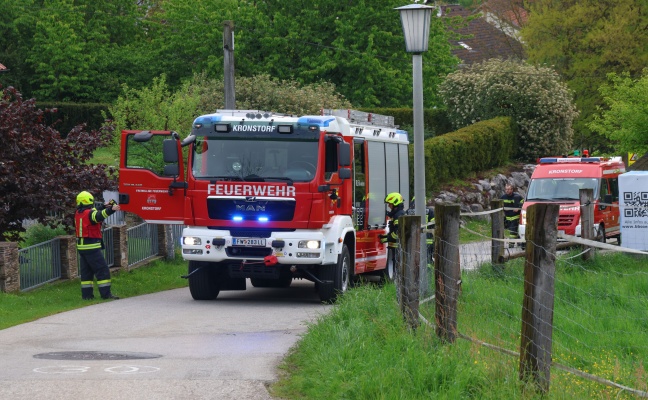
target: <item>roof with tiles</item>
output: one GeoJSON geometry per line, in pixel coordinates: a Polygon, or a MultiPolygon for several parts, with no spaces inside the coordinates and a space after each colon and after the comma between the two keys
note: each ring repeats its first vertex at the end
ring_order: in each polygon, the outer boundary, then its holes
{"type": "MultiPolygon", "coordinates": [[[[452,30],[465,38],[450,41],[454,48],[453,53],[461,60],[463,64],[469,64],[478,63],[493,58],[501,58],[505,59],[512,58],[522,59],[525,58],[524,51],[521,43],[517,40],[500,29],[493,24],[488,22],[487,18],[482,15],[468,22],[465,26],[453,29],[452,30]]],[[[457,4],[441,6],[441,14],[445,17],[452,17],[459,16],[466,18],[474,14],[470,11],[457,4]]]]}
{"type": "Polygon", "coordinates": [[[2,72],[6,72],[10,70],[2,64],[0,62],[0,73],[2,72]]]}

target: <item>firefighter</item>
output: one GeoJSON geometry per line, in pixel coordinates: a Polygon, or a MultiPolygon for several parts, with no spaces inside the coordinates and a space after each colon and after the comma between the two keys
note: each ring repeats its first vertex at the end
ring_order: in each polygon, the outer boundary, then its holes
{"type": "Polygon", "coordinates": [[[505,187],[505,192],[500,199],[503,200],[503,204],[505,217],[505,228],[510,238],[518,238],[518,228],[520,220],[520,216],[522,205],[524,201],[522,197],[518,193],[514,191],[513,185],[507,184],[505,187]]]}
{"type": "MultiPolygon", "coordinates": [[[[427,255],[428,267],[432,266],[434,251],[434,234],[431,232],[426,232],[426,243],[427,255]]],[[[434,229],[435,225],[434,207],[426,207],[426,228],[424,229],[430,230],[434,229]]],[[[415,215],[415,198],[414,196],[410,202],[409,209],[407,212],[408,215],[415,215]]]]}
{"type": "Polygon", "coordinates": [[[110,271],[102,252],[104,245],[102,237],[102,222],[109,216],[119,210],[120,206],[112,201],[95,209],[93,195],[85,190],[78,194],[76,199],[77,207],[75,214],[75,222],[77,242],[77,248],[80,259],[81,293],[84,300],[94,299],[94,290],[93,279],[96,277],[100,295],[103,299],[120,299],[111,293],[111,286],[110,271]]]}
{"type": "Polygon", "coordinates": [[[386,235],[379,235],[381,243],[387,243],[389,248],[398,248],[398,219],[406,213],[404,209],[404,200],[401,194],[397,192],[392,192],[386,196],[384,201],[391,210],[386,214],[389,219],[388,225],[389,231],[386,235]]]}

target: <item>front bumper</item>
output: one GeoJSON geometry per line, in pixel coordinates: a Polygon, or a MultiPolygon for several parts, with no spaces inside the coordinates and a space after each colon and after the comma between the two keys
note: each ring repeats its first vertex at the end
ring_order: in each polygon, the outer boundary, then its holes
{"type": "Polygon", "coordinates": [[[279,264],[288,264],[292,265],[305,264],[323,264],[326,260],[326,255],[332,252],[333,243],[325,244],[325,237],[321,232],[306,230],[297,230],[290,232],[270,232],[262,237],[233,237],[229,230],[216,230],[204,228],[188,227],[183,230],[182,245],[182,255],[185,260],[216,262],[239,260],[261,260],[269,256],[276,256],[279,264]],[[314,241],[318,243],[318,247],[312,249],[314,241]],[[311,243],[311,248],[306,246],[307,241],[311,243]],[[186,244],[194,241],[195,244],[186,244]]]}

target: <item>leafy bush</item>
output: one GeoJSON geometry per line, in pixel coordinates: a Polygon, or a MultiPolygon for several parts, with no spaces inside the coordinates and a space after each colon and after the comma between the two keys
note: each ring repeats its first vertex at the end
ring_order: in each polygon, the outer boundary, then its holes
{"type": "Polygon", "coordinates": [[[556,72],[549,68],[531,66],[515,61],[508,61],[492,59],[449,74],[439,88],[440,96],[446,105],[448,117],[456,129],[499,116],[511,116],[518,128],[518,139],[520,144],[517,157],[525,161],[531,161],[541,156],[566,154],[572,146],[573,131],[572,124],[578,113],[573,103],[571,94],[556,72]]]}
{"type": "Polygon", "coordinates": [[[34,245],[53,239],[58,236],[67,235],[68,233],[65,228],[61,225],[50,226],[39,223],[37,223],[28,227],[21,235],[22,240],[19,245],[21,248],[25,248],[34,245]]]}
{"type": "Polygon", "coordinates": [[[462,178],[473,172],[479,172],[506,164],[514,156],[516,149],[516,128],[509,117],[499,117],[491,120],[479,122],[454,132],[432,138],[425,141],[426,190],[429,191],[444,183],[456,178],[462,178]]]}
{"type": "Polygon", "coordinates": [[[96,149],[107,144],[111,137],[111,126],[106,126],[99,130],[88,131],[84,125],[79,125],[68,132],[65,138],[52,126],[45,122],[54,111],[37,109],[34,99],[23,100],[22,94],[12,87],[1,90],[0,101],[0,136],[2,140],[0,152],[0,232],[6,232],[0,240],[17,240],[19,232],[23,231],[22,221],[28,217],[45,223],[48,214],[59,213],[64,216],[65,226],[72,226],[76,195],[82,190],[87,190],[93,193],[114,189],[117,183],[112,180],[113,169],[104,165],[97,165],[88,163],[96,149]]]}

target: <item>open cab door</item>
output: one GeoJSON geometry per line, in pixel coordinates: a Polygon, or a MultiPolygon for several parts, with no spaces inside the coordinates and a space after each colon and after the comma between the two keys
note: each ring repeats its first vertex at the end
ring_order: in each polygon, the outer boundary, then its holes
{"type": "Polygon", "coordinates": [[[184,223],[184,201],[186,196],[187,184],[185,177],[181,142],[177,133],[168,131],[142,131],[126,130],[121,132],[121,148],[119,186],[119,204],[123,211],[134,213],[150,223],[179,224],[184,223]]]}

